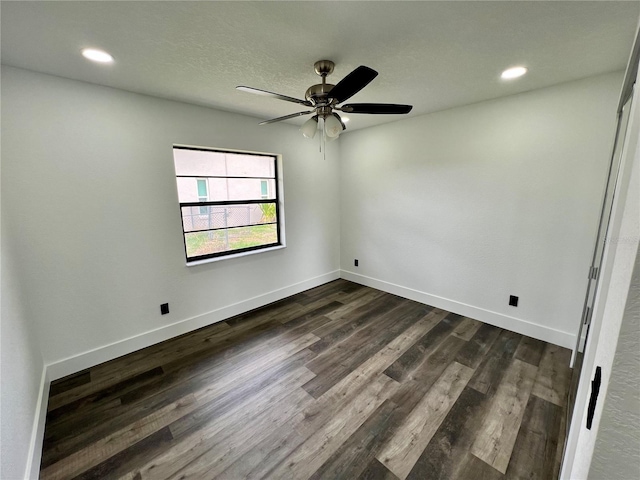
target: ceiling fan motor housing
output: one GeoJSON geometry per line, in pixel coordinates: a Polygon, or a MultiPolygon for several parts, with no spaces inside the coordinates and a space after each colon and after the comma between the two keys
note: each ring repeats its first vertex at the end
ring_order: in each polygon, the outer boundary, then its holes
{"type": "Polygon", "coordinates": [[[305,97],[306,99],[314,104],[314,105],[319,106],[328,104],[328,95],[334,85],[325,83],[323,84],[319,84],[313,85],[306,90],[305,97]]]}

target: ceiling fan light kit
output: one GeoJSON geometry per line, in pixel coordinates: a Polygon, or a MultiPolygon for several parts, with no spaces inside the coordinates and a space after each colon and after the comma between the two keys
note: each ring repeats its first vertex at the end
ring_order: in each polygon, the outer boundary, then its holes
{"type": "Polygon", "coordinates": [[[329,60],[320,60],[314,64],[315,73],[322,78],[321,83],[313,85],[306,90],[304,100],[251,87],[243,86],[235,87],[239,90],[303,105],[312,109],[260,122],[260,126],[277,122],[304,115],[315,114],[312,118],[306,121],[299,130],[306,138],[314,138],[320,125],[324,139],[331,140],[337,138],[346,128],[345,123],[337,112],[363,114],[407,114],[412,110],[412,105],[368,103],[363,103],[344,105],[337,105],[350,98],[371,82],[379,73],[367,66],[360,66],[355,69],[335,85],[326,82],[326,77],[334,71],[335,63],[329,60]]]}

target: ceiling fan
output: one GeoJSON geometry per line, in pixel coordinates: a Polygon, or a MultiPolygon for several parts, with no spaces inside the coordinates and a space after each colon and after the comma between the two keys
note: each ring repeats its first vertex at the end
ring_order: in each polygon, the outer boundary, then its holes
{"type": "Polygon", "coordinates": [[[346,127],[337,110],[345,113],[368,114],[406,114],[411,111],[412,105],[378,103],[355,103],[338,106],[361,90],[373,80],[379,73],[367,66],[360,66],[355,69],[335,85],[326,83],[326,77],[333,72],[335,64],[329,60],[320,60],[314,64],[315,73],[322,78],[322,83],[313,85],[307,89],[304,100],[246,86],[236,86],[238,90],[260,95],[267,96],[303,105],[312,109],[260,122],[261,125],[273,123],[304,115],[315,114],[301,128],[303,135],[313,139],[318,129],[320,119],[323,123],[322,128],[326,137],[330,139],[337,138],[346,127]]]}

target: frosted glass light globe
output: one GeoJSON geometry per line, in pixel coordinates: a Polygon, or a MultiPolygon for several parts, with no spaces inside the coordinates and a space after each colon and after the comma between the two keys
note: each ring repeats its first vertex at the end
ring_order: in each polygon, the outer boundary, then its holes
{"type": "Polygon", "coordinates": [[[306,138],[313,138],[316,134],[318,127],[318,122],[316,117],[312,117],[312,118],[308,120],[301,126],[300,130],[306,138]]]}
{"type": "Polygon", "coordinates": [[[342,125],[339,119],[332,115],[329,115],[325,120],[325,132],[328,137],[335,138],[339,136],[343,129],[342,125]]]}

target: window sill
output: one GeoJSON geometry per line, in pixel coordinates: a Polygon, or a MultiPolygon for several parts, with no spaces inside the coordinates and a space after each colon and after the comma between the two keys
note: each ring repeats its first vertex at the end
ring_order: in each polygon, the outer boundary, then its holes
{"type": "Polygon", "coordinates": [[[275,246],[262,249],[258,249],[244,252],[216,257],[200,260],[185,263],[188,268],[189,267],[201,265],[235,258],[277,250],[286,248],[286,245],[279,245],[275,246]]]}

